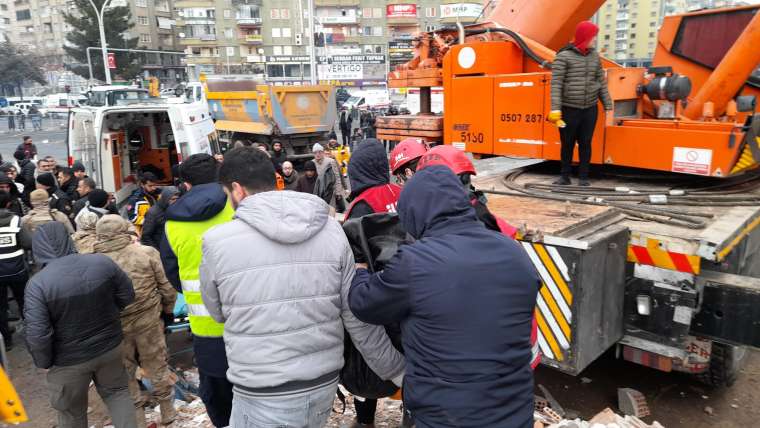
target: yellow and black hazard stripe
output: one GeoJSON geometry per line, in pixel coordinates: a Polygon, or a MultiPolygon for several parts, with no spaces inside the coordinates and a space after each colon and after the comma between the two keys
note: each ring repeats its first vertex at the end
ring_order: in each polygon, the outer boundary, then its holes
{"type": "Polygon", "coordinates": [[[539,273],[543,284],[537,297],[536,318],[538,326],[538,341],[542,354],[548,358],[558,361],[564,361],[565,353],[570,347],[571,340],[572,308],[573,295],[570,286],[570,279],[567,266],[556,247],[538,243],[520,242],[539,273]]]}

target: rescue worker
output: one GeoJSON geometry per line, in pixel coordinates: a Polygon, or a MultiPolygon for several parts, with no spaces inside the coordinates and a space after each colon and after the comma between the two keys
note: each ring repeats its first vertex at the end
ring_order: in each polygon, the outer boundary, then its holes
{"type": "Polygon", "coordinates": [[[295,190],[298,192],[313,194],[316,184],[318,178],[316,164],[311,159],[305,163],[304,168],[304,173],[299,179],[296,186],[295,190]]]}
{"type": "Polygon", "coordinates": [[[487,230],[477,218],[459,179],[445,166],[433,166],[419,172],[405,185],[399,200],[398,209],[401,226],[417,241],[401,247],[381,272],[370,274],[366,265],[358,264],[349,295],[350,309],[360,320],[379,325],[400,323],[407,366],[404,382],[404,402],[419,428],[438,427],[533,427],[533,379],[530,367],[531,347],[530,343],[531,321],[541,280],[528,256],[514,240],[487,230]]]}
{"type": "Polygon", "coordinates": [[[76,217],[76,232],[71,236],[74,243],[79,254],[91,254],[95,252],[94,246],[97,240],[96,233],[96,225],[100,217],[95,212],[89,211],[85,211],[76,217]]]}
{"type": "Polygon", "coordinates": [[[47,192],[41,189],[37,189],[31,193],[30,197],[31,201],[32,209],[22,218],[21,223],[22,227],[32,235],[40,225],[54,221],[62,223],[66,229],[70,234],[74,233],[74,229],[67,216],[55,209],[49,207],[49,198],[47,192]]]}
{"type": "Polygon", "coordinates": [[[589,186],[588,174],[592,151],[591,145],[598,115],[597,102],[602,101],[605,111],[612,111],[613,105],[608,90],[606,79],[600,56],[593,46],[599,29],[596,25],[588,21],[584,21],[577,24],[574,41],[561,49],[552,63],[551,100],[551,111],[547,118],[549,122],[555,123],[559,128],[561,143],[561,176],[553,183],[559,185],[571,185],[570,175],[572,167],[574,146],[578,144],[579,164],[579,186],[589,186]]]}
{"type": "Polygon", "coordinates": [[[96,253],[104,254],[113,260],[131,279],[136,299],[121,312],[121,324],[124,335],[123,346],[124,363],[130,380],[130,392],[135,406],[138,427],[146,426],[144,408],[151,400],[146,400],[140,390],[135,377],[137,367],[140,366],[153,387],[151,392],[152,398],[160,404],[161,425],[167,425],[173,422],[176,417],[176,411],[173,404],[174,398],[174,388],[167,362],[167,348],[163,333],[165,327],[172,323],[174,305],[178,295],[166,277],[161,262],[159,253],[155,248],[133,243],[133,235],[129,232],[131,224],[119,215],[104,215],[97,223],[96,228],[97,241],[94,247],[96,253]]]}
{"type": "Polygon", "coordinates": [[[351,196],[352,201],[345,214],[346,219],[355,218],[374,213],[385,212],[396,212],[396,204],[401,191],[401,187],[390,183],[389,170],[389,163],[382,143],[376,139],[366,139],[357,147],[348,166],[348,176],[351,187],[351,196]]]}
{"type": "Polygon", "coordinates": [[[26,344],[37,368],[47,369],[48,393],[51,405],[58,413],[58,428],[87,428],[88,392],[91,381],[107,406],[114,426],[118,428],[136,428],[135,412],[129,393],[127,373],[122,362],[120,312],[134,301],[135,294],[129,277],[108,257],[98,254],[78,255],[68,233],[60,223],[42,224],[33,237],[33,251],[36,262],[44,268],[30,280],[26,290],[24,311],[26,344]]]}
{"type": "Polygon", "coordinates": [[[518,230],[504,220],[492,214],[487,206],[487,200],[483,192],[476,190],[471,183],[471,177],[477,174],[472,162],[465,153],[449,145],[440,145],[432,148],[420,159],[417,167],[417,171],[433,165],[443,165],[448,167],[459,178],[465,192],[467,193],[478,218],[489,229],[494,231],[501,232],[510,237],[515,238],[518,230]]]}
{"type": "Polygon", "coordinates": [[[213,320],[204,304],[200,291],[199,270],[202,255],[201,238],[208,229],[232,220],[234,212],[221,185],[216,182],[218,163],[212,156],[205,154],[194,154],[180,165],[180,177],[188,191],[166,210],[165,238],[161,245],[161,256],[167,276],[174,286],[183,292],[188,308],[190,327],[193,338],[193,348],[200,379],[200,395],[213,424],[218,427],[228,427],[232,404],[232,385],[227,379],[226,374],[228,367],[223,338],[224,325],[213,320]]]}
{"type": "Polygon", "coordinates": [[[329,207],[315,195],[276,191],[275,171],[267,158],[252,148],[238,148],[227,153],[218,176],[236,209],[235,220],[215,227],[204,234],[201,285],[205,306],[214,319],[225,324],[224,340],[230,365],[227,376],[234,385],[233,415],[230,425],[235,427],[254,426],[323,427],[329,418],[337,388],[338,374],[343,364],[344,328],[374,371],[382,378],[399,382],[403,371],[403,357],[396,351],[382,328],[358,322],[345,304],[354,264],[351,248],[338,222],[329,216],[329,207]]]}
{"type": "Polygon", "coordinates": [[[9,327],[8,320],[9,303],[8,298],[8,290],[11,290],[19,308],[19,313],[23,313],[24,297],[24,289],[29,277],[24,257],[25,250],[31,250],[31,235],[24,229],[20,227],[21,221],[20,217],[9,209],[12,202],[11,197],[8,193],[0,192],[0,241],[4,245],[0,245],[0,332],[4,340],[6,349],[10,349],[13,345],[12,332],[9,327]]]}
{"type": "Polygon", "coordinates": [[[149,172],[146,172],[140,175],[140,187],[134,191],[132,195],[127,200],[126,205],[127,217],[135,226],[138,235],[141,234],[145,216],[150,208],[155,204],[160,193],[160,189],[158,185],[158,180],[154,174],[149,172]]]}
{"type": "MultiPolygon", "coordinates": [[[[396,212],[396,205],[401,192],[401,187],[390,183],[389,164],[384,147],[380,141],[375,139],[367,139],[357,146],[348,167],[348,176],[351,187],[351,197],[352,201],[345,214],[346,219],[356,218],[375,213],[390,212],[396,212]]],[[[377,399],[355,397],[354,402],[357,418],[355,427],[374,427],[377,399]]]]}
{"type": "Polygon", "coordinates": [[[148,210],[143,226],[143,232],[140,241],[143,245],[150,246],[154,248],[159,249],[165,233],[166,213],[166,209],[179,198],[179,191],[177,187],[171,186],[167,186],[162,189],[161,194],[156,204],[148,210]]]}
{"type": "Polygon", "coordinates": [[[55,209],[63,214],[73,222],[73,218],[71,217],[73,210],[73,203],[70,197],[65,192],[58,188],[55,177],[52,173],[43,173],[37,176],[37,187],[46,191],[49,197],[49,206],[51,209],[55,209]]]}
{"type": "Polygon", "coordinates": [[[394,147],[390,154],[390,166],[392,174],[396,177],[398,185],[402,185],[413,176],[417,168],[420,157],[426,153],[427,148],[422,140],[415,138],[406,138],[394,147]]]}
{"type": "Polygon", "coordinates": [[[299,178],[299,173],[294,169],[293,164],[289,161],[285,161],[282,165],[282,176],[285,186],[285,190],[296,190],[299,178]]]}
{"type": "Polygon", "coordinates": [[[77,201],[81,196],[77,193],[77,189],[79,180],[74,177],[73,169],[66,167],[60,169],[57,175],[58,182],[60,190],[64,192],[68,196],[71,201],[77,201]]]}

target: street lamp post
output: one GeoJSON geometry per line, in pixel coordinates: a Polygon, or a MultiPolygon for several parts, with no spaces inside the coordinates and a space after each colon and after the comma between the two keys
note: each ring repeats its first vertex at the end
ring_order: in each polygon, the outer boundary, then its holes
{"type": "Polygon", "coordinates": [[[108,56],[106,39],[103,21],[103,16],[106,9],[111,0],[105,0],[100,10],[96,5],[93,0],[89,0],[91,4],[96,12],[96,16],[98,20],[98,24],[99,28],[102,57],[106,82],[107,85],[111,85],[112,83],[110,71],[108,64],[108,56]]]}

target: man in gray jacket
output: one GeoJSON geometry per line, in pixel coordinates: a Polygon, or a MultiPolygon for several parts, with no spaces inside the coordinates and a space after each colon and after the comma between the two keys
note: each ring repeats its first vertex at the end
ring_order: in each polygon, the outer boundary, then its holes
{"type": "Polygon", "coordinates": [[[200,272],[201,289],[204,303],[214,320],[225,323],[224,339],[229,365],[227,376],[235,388],[230,426],[263,426],[320,427],[325,425],[330,414],[343,360],[344,327],[372,370],[385,380],[391,379],[400,386],[404,367],[404,358],[392,345],[383,328],[359,322],[348,308],[348,293],[354,274],[354,259],[348,242],[339,224],[329,216],[329,208],[325,202],[313,195],[288,191],[275,191],[275,175],[271,160],[263,153],[253,148],[241,147],[226,153],[219,176],[237,212],[234,221],[211,228],[203,237],[203,256],[200,272]]]}

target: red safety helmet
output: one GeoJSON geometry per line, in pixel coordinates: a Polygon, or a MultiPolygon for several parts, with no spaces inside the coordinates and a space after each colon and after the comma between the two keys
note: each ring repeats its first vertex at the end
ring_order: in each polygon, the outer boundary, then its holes
{"type": "Polygon", "coordinates": [[[439,145],[430,149],[420,160],[417,170],[420,171],[425,168],[430,166],[439,165],[447,166],[453,171],[455,175],[467,174],[476,175],[476,171],[472,162],[463,151],[457,149],[450,145],[439,145]]]}
{"type": "Polygon", "coordinates": [[[427,149],[423,141],[417,138],[407,138],[399,142],[390,153],[390,163],[391,171],[395,174],[399,173],[401,168],[424,155],[426,153],[427,149]]]}

